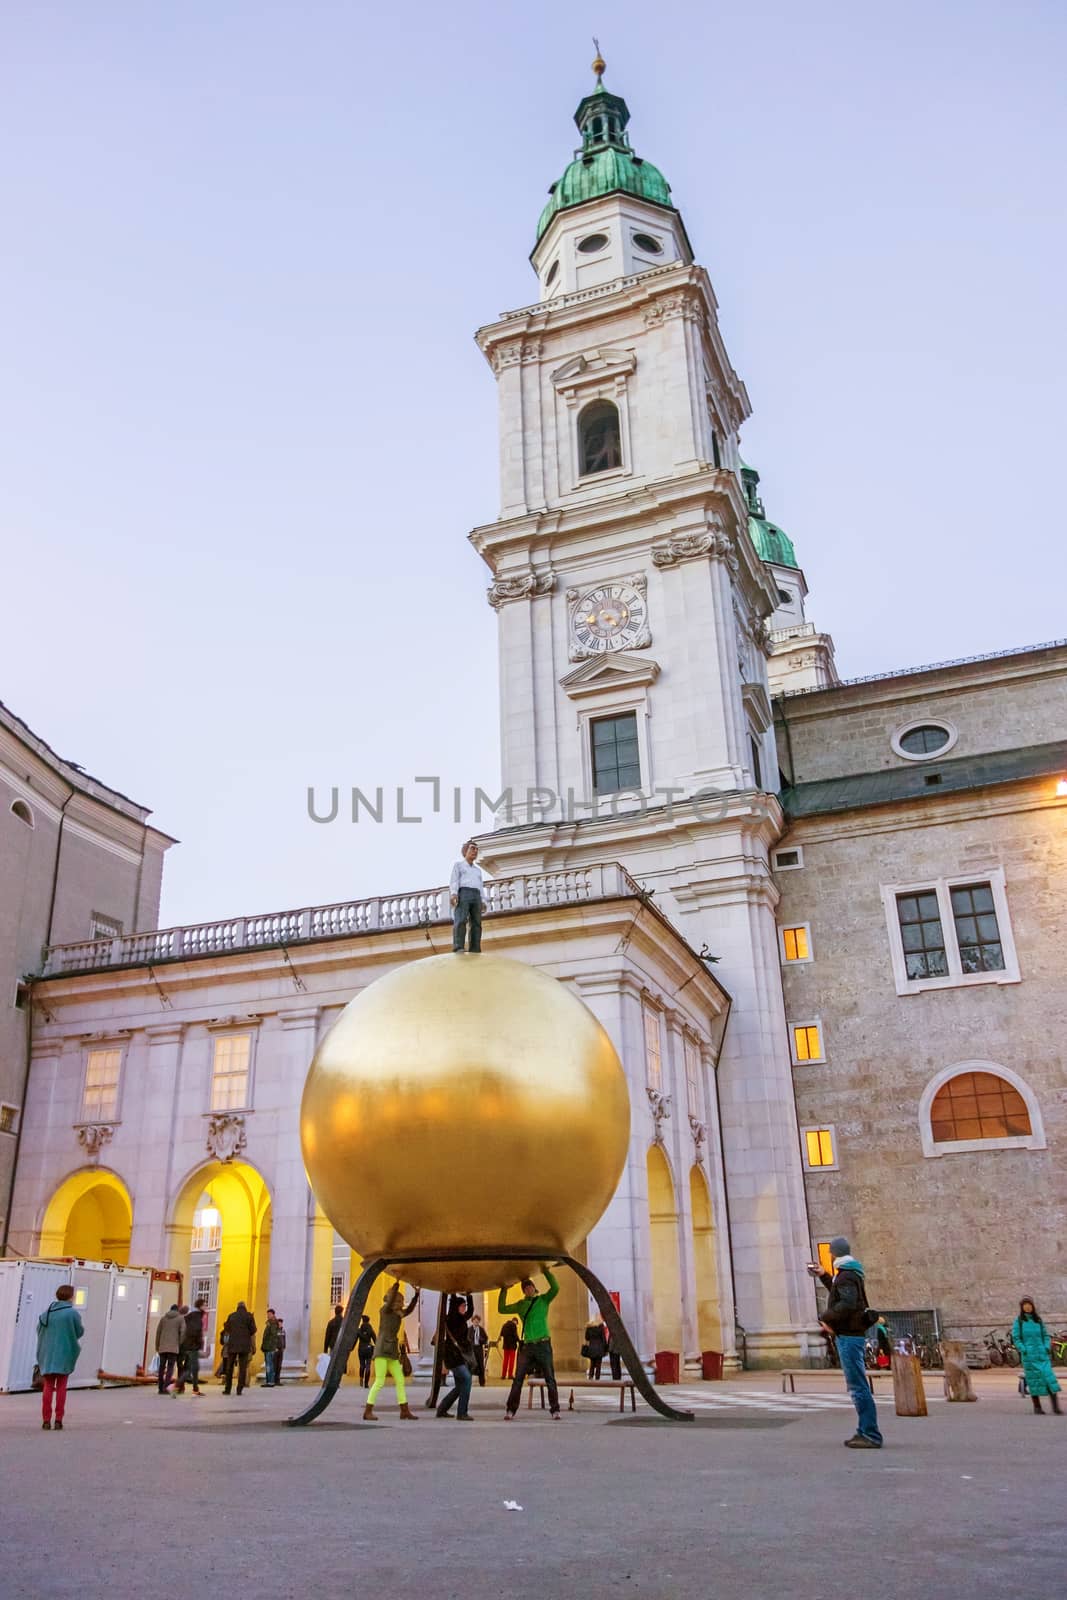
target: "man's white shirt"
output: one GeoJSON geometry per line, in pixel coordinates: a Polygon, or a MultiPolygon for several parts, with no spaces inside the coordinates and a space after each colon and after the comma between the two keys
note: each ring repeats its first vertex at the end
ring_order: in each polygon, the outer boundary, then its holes
{"type": "Polygon", "coordinates": [[[457,861],[452,870],[450,882],[450,893],[454,895],[458,893],[460,889],[473,889],[482,895],[483,889],[483,873],[481,868],[476,864],[469,863],[464,859],[457,861]]]}

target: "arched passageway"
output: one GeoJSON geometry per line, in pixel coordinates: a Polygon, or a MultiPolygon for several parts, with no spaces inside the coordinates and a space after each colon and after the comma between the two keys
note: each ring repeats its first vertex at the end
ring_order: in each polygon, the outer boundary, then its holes
{"type": "MultiPolygon", "coordinates": [[[[185,1297],[190,1304],[200,1295],[208,1300],[210,1337],[214,1365],[220,1357],[219,1334],[222,1323],[240,1300],[245,1302],[262,1330],[268,1305],[271,1226],[271,1196],[263,1176],[247,1162],[211,1162],[197,1169],[186,1179],[174,1203],[168,1228],[169,1266],[182,1273],[185,1297]]],[[[252,1366],[258,1368],[262,1358],[257,1355],[252,1366]]]]}
{"type": "Polygon", "coordinates": [[[112,1171],[90,1168],[71,1174],[57,1189],[46,1207],[39,1232],[38,1249],[41,1256],[71,1256],[100,1261],[111,1260],[122,1266],[128,1265],[133,1215],[132,1200],[124,1183],[112,1171]]]}
{"type": "Polygon", "coordinates": [[[647,1160],[648,1196],[652,1259],[652,1279],[656,1349],[683,1354],[678,1205],[670,1168],[661,1147],[654,1145],[649,1150],[647,1160]]]}
{"type": "Polygon", "coordinates": [[[698,1344],[701,1350],[723,1351],[722,1322],[719,1294],[715,1231],[710,1194],[705,1174],[698,1165],[690,1170],[690,1192],[695,1275],[698,1344]]]}

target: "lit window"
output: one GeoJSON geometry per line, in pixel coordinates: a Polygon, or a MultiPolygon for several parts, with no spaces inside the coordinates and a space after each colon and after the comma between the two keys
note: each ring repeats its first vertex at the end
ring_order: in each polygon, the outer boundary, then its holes
{"type": "Polygon", "coordinates": [[[86,1070],[82,1106],[82,1122],[112,1121],[116,1116],[118,1107],[118,1093],[122,1053],[119,1048],[91,1049],[87,1056],[86,1070]]]}
{"type": "Polygon", "coordinates": [[[618,409],[611,401],[594,401],[582,411],[578,421],[580,474],[584,476],[617,468],[622,465],[620,422],[618,409]]]}
{"type": "Polygon", "coordinates": [[[660,1018],[657,1012],[646,1006],[643,1009],[647,1083],[649,1087],[659,1090],[662,1086],[662,1060],[660,1018]]]}
{"type": "Polygon", "coordinates": [[[700,1072],[700,1054],[699,1047],[695,1041],[686,1037],[684,1043],[684,1054],[686,1075],[688,1112],[699,1120],[701,1113],[700,1072]]]}
{"type": "Polygon", "coordinates": [[[1029,1112],[1020,1092],[1002,1078],[990,1072],[967,1072],[953,1077],[937,1092],[930,1110],[931,1133],[935,1142],[947,1142],[1025,1137],[1033,1133],[1029,1112]]]}
{"type": "Polygon", "coordinates": [[[246,1107],[248,1103],[249,1070],[251,1047],[251,1034],[223,1034],[215,1038],[211,1098],[211,1110],[222,1111],[246,1107]]]}
{"type": "Polygon", "coordinates": [[[827,1274],[833,1276],[833,1255],[828,1241],[820,1241],[817,1245],[817,1258],[820,1265],[827,1274]]]}
{"type": "Polygon", "coordinates": [[[18,1108],[12,1104],[0,1103],[0,1133],[16,1135],[18,1128],[18,1108]]]}
{"type": "Polygon", "coordinates": [[[596,719],[591,725],[593,779],[595,794],[602,795],[640,788],[641,774],[636,713],[630,712],[618,716],[596,719]]]}
{"type": "Polygon", "coordinates": [[[805,962],[811,960],[811,951],[808,925],[804,924],[780,929],[783,958],[787,962],[805,962]]]}
{"type": "Polygon", "coordinates": [[[916,885],[882,887],[890,938],[895,982],[898,994],[915,993],[927,988],[991,982],[1006,983],[1019,981],[1019,970],[1010,928],[1003,870],[997,869],[979,881],[957,878],[916,885]]]}
{"type": "Polygon", "coordinates": [[[836,1166],[833,1134],[833,1130],[829,1128],[807,1128],[803,1130],[806,1167],[816,1169],[836,1166]]]}
{"type": "Polygon", "coordinates": [[[192,1251],[212,1251],[221,1249],[222,1236],[220,1211],[212,1206],[206,1206],[198,1209],[194,1214],[191,1247],[192,1251]]]}
{"type": "Polygon", "coordinates": [[[820,1061],[824,1060],[821,1036],[821,1029],[817,1022],[794,1024],[790,1027],[794,1062],[799,1063],[820,1061]]]}

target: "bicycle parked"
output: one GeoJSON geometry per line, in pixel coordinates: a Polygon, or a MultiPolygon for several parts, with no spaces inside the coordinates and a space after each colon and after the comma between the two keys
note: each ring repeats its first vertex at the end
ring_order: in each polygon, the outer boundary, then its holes
{"type": "Polygon", "coordinates": [[[1017,1367],[1021,1364],[1021,1356],[1008,1336],[1000,1334],[994,1328],[984,1337],[984,1344],[991,1366],[998,1367],[1004,1366],[1017,1367]]]}

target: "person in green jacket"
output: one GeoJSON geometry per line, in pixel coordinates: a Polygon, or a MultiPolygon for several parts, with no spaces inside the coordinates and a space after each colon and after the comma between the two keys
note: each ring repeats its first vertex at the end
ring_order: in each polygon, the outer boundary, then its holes
{"type": "Polygon", "coordinates": [[[74,1289],[71,1284],[62,1284],[57,1288],[54,1301],[37,1321],[37,1365],[43,1382],[42,1403],[44,1431],[53,1429],[52,1412],[54,1402],[56,1432],[63,1429],[68,1378],[76,1366],[84,1330],[80,1314],[73,1304],[74,1289]]]}
{"type": "Polygon", "coordinates": [[[1011,1332],[1012,1342],[1021,1354],[1027,1390],[1031,1395],[1034,1411],[1042,1414],[1041,1396],[1049,1394],[1053,1413],[1060,1414],[1059,1395],[1060,1387],[1052,1367],[1050,1352],[1050,1336],[1030,1296],[1021,1299],[1019,1314],[1014,1323],[1011,1332]]]}
{"type": "Polygon", "coordinates": [[[518,1315],[522,1342],[520,1346],[515,1373],[506,1403],[506,1419],[512,1421],[518,1409],[523,1385],[529,1371],[539,1372],[546,1385],[552,1419],[560,1420],[559,1396],[554,1370],[553,1353],[548,1324],[548,1308],[559,1292],[558,1282],[547,1265],[542,1262],[541,1270],[549,1285],[547,1292],[539,1293],[534,1281],[528,1278],[521,1281],[522,1297],[514,1302],[507,1302],[505,1287],[499,1290],[497,1311],[503,1316],[518,1315]]]}

